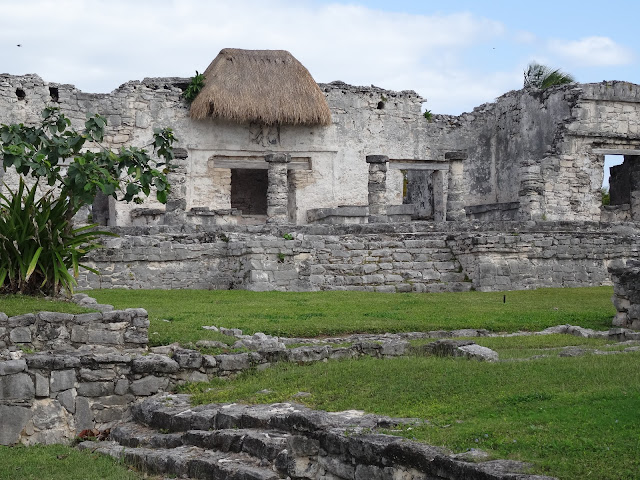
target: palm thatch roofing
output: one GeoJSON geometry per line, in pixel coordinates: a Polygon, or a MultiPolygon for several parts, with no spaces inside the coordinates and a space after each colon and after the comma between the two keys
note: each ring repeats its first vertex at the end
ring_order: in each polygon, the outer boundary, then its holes
{"type": "Polygon", "coordinates": [[[240,123],[256,122],[268,125],[277,124],[304,125],[331,125],[331,114],[323,93],[306,68],[286,50],[257,50],[223,49],[204,72],[205,80],[204,86],[191,105],[190,116],[194,119],[203,119],[208,117],[225,119],[240,123]]]}

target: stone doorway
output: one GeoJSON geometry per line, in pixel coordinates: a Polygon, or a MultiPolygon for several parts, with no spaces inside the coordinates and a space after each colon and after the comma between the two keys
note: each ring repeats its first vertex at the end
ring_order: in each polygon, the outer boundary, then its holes
{"type": "Polygon", "coordinates": [[[231,169],[231,208],[242,211],[242,215],[267,215],[267,199],[268,177],[266,169],[231,169]]]}
{"type": "Polygon", "coordinates": [[[603,193],[608,186],[609,204],[602,206],[601,221],[640,221],[640,149],[635,145],[633,148],[619,148],[611,149],[599,148],[592,150],[599,155],[604,155],[604,168],[603,193]],[[609,174],[607,183],[607,172],[609,174]]]}

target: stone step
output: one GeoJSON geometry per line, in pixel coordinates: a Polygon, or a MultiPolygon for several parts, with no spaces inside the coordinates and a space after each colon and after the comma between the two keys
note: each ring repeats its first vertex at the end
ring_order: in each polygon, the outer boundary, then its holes
{"type": "Polygon", "coordinates": [[[393,419],[388,417],[365,414],[355,411],[329,413],[310,409],[302,405],[291,403],[283,403],[267,405],[214,404],[192,407],[189,402],[189,395],[179,394],[163,394],[146,400],[133,407],[132,412],[135,420],[157,430],[171,432],[184,432],[191,430],[256,429],[271,430],[296,434],[341,427],[358,428],[371,430],[378,428],[391,428],[403,423],[411,423],[415,420],[393,419]]]}
{"type": "Polygon", "coordinates": [[[127,422],[112,428],[110,434],[110,439],[125,447],[131,447],[135,448],[139,447],[152,448],[173,448],[184,445],[183,437],[183,433],[162,433],[141,424],[127,422]]]}
{"type": "Polygon", "coordinates": [[[114,441],[106,442],[83,442],[78,445],[78,449],[86,449],[98,453],[108,455],[148,473],[173,475],[195,479],[220,480],[278,480],[285,477],[278,474],[269,467],[262,465],[260,461],[244,453],[239,453],[212,451],[198,447],[185,445],[172,448],[160,448],[156,449],[139,447],[125,447],[114,441]]]}
{"type": "Polygon", "coordinates": [[[359,411],[329,412],[318,411],[296,404],[249,405],[237,404],[217,404],[191,407],[189,395],[163,394],[146,399],[134,408],[134,419],[149,426],[125,424],[112,430],[112,442],[86,442],[80,446],[123,459],[125,463],[145,469],[152,473],[171,474],[193,478],[244,480],[275,480],[281,478],[319,480],[389,479],[418,480],[455,480],[463,478],[471,480],[550,480],[550,478],[523,473],[529,466],[520,462],[505,460],[495,460],[473,463],[460,459],[439,448],[378,432],[401,424],[416,423],[416,419],[396,419],[365,414],[359,411]]]}
{"type": "Polygon", "coordinates": [[[204,449],[238,453],[243,452],[251,456],[272,462],[282,450],[286,449],[290,434],[271,430],[241,429],[199,430],[190,430],[186,432],[172,433],[162,433],[146,426],[134,423],[124,423],[111,430],[110,439],[125,447],[164,448],[173,448],[184,445],[196,446],[204,449]]]}

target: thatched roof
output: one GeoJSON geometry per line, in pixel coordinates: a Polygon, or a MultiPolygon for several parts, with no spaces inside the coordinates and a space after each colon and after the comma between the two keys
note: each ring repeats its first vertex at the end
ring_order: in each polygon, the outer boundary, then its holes
{"type": "Polygon", "coordinates": [[[257,50],[223,49],[204,72],[205,85],[191,105],[190,116],[194,119],[202,119],[209,117],[225,119],[240,123],[258,122],[269,125],[273,124],[330,125],[331,115],[324,95],[305,67],[288,52],[283,50],[257,50]]]}

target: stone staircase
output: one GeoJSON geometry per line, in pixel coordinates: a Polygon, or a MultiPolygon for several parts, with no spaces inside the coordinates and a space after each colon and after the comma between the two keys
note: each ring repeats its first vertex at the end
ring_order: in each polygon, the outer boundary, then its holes
{"type": "Polygon", "coordinates": [[[312,410],[297,404],[280,404],[251,406],[236,404],[216,404],[191,407],[188,395],[162,394],[147,399],[133,408],[133,422],[121,424],[111,430],[110,440],[102,442],[86,441],[79,444],[79,448],[110,455],[144,472],[182,478],[225,480],[440,480],[466,479],[471,480],[541,480],[550,478],[519,473],[528,466],[520,462],[497,460],[472,464],[445,453],[440,449],[393,436],[377,433],[380,429],[392,429],[402,424],[417,423],[416,419],[395,419],[364,414],[356,411],[333,413],[312,410]]]}

